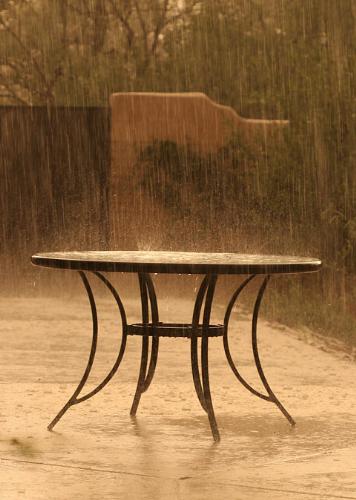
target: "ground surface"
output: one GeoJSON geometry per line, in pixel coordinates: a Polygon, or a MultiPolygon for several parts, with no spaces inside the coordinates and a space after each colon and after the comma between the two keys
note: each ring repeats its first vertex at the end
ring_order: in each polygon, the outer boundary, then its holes
{"type": "MultiPolygon", "coordinates": [[[[84,370],[91,339],[90,311],[86,298],[0,299],[0,496],[0,500],[129,499],[237,499],[272,499],[276,500],[330,498],[356,499],[356,365],[344,355],[327,351],[314,343],[312,337],[261,321],[259,333],[261,356],[270,385],[297,421],[297,425],[293,430],[276,407],[253,396],[240,385],[225,361],[221,338],[210,341],[211,385],[215,410],[222,440],[214,445],[206,417],[199,405],[194,391],[189,364],[189,341],[182,339],[162,339],[156,378],[147,392],[143,395],[136,420],[131,420],[129,412],[138,374],[140,350],[140,339],[130,337],[123,362],[116,376],[104,390],[91,399],[70,409],[51,434],[45,428],[72,393],[84,370]]],[[[102,327],[98,358],[89,382],[90,388],[102,380],[115,358],[114,349],[118,340],[119,321],[115,310],[106,296],[99,303],[99,317],[102,327]]],[[[249,340],[250,328],[247,316],[233,314],[231,326],[231,349],[235,359],[239,358],[242,373],[257,387],[261,388],[253,364],[249,340]]],[[[171,306],[163,307],[165,319],[186,319],[191,313],[191,301],[179,299],[171,306]]],[[[133,301],[128,301],[129,320],[139,320],[133,301]]],[[[213,314],[221,317],[222,310],[218,307],[213,314]]]]}

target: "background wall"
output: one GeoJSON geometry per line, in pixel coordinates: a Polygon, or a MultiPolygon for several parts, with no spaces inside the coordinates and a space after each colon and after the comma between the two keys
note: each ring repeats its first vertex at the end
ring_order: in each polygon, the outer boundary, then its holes
{"type": "Polygon", "coordinates": [[[89,248],[103,247],[107,240],[107,182],[110,165],[109,122],[109,112],[107,108],[35,107],[3,106],[0,110],[0,231],[1,279],[3,286],[11,284],[20,291],[24,284],[23,280],[30,280],[32,268],[29,264],[29,257],[36,251],[52,249],[89,248]]]}

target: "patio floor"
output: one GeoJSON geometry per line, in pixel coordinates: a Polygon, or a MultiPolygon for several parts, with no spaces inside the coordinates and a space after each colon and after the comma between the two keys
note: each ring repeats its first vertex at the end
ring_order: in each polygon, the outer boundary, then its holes
{"type": "MultiPolygon", "coordinates": [[[[0,500],[119,499],[217,499],[272,499],[276,500],[330,498],[356,499],[356,365],[347,355],[329,350],[310,335],[261,321],[259,331],[262,361],[271,386],[298,423],[293,430],[275,406],[251,395],[236,380],[225,359],[221,339],[210,340],[210,376],[214,407],[221,435],[221,443],[213,443],[207,418],[198,403],[191,376],[189,342],[184,339],[162,339],[155,379],[147,392],[143,395],[136,419],[130,419],[129,412],[136,385],[141,348],[139,339],[130,337],[124,359],[115,377],[104,390],[91,399],[70,409],[51,433],[46,430],[47,425],[71,394],[83,372],[90,347],[91,327],[90,311],[86,298],[0,298],[0,329],[1,341],[0,366],[0,500]]],[[[115,359],[114,348],[117,343],[118,317],[111,303],[104,298],[99,303],[99,316],[103,323],[99,345],[98,359],[88,387],[100,382],[115,359]]],[[[231,326],[231,351],[239,360],[242,371],[256,387],[261,388],[254,369],[249,341],[249,321],[243,313],[240,318],[233,316],[231,326]]],[[[190,311],[191,303],[182,299],[174,301],[174,312],[179,315],[190,311]]],[[[131,301],[128,308],[130,320],[139,320],[131,301]]],[[[166,319],[174,319],[172,309],[166,308],[166,319]]]]}

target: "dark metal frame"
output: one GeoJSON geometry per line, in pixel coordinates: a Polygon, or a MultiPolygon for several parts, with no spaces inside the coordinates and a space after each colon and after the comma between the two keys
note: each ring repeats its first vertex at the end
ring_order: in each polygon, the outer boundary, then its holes
{"type": "Polygon", "coordinates": [[[222,336],[224,348],[227,360],[233,372],[242,385],[259,398],[274,403],[293,426],[295,422],[273,392],[264,373],[259,356],[257,340],[257,325],[259,310],[270,275],[265,277],[258,292],[254,307],[252,319],[252,345],[254,360],[259,376],[267,394],[263,394],[252,387],[242,376],[238,370],[231,356],[228,339],[228,328],[232,311],[241,292],[257,275],[250,276],[242,282],[233,294],[227,306],[223,325],[211,325],[210,320],[212,305],[218,276],[214,274],[208,274],[203,278],[195,300],[191,324],[171,323],[163,323],[159,321],[158,302],[153,282],[149,273],[138,273],[141,299],[142,323],[128,325],[125,310],[119,294],[107,278],[99,272],[92,272],[107,288],[115,299],[120,313],[122,324],[122,336],[117,358],[112,368],[100,384],[82,397],[80,394],[88,379],[94,362],[96,352],[98,335],[98,322],[96,306],[93,292],[86,275],[83,271],[79,271],[80,276],[86,290],[91,308],[93,327],[92,342],[88,361],[82,378],[72,396],[49,425],[47,429],[52,430],[69,408],[90,398],[103,389],[116,373],[121,363],[125,350],[128,335],[142,336],[141,361],[137,385],[130,413],[131,417],[135,417],[142,394],[147,391],[153,379],[157,363],[159,347],[159,337],[180,337],[191,338],[191,365],[194,385],[197,396],[203,410],[207,413],[214,441],[220,441],[220,436],[214,412],[210,390],[208,353],[209,337],[222,336]],[[199,369],[198,344],[199,338],[201,343],[200,348],[200,367],[199,369]],[[151,347],[149,340],[151,336],[151,347]]]}

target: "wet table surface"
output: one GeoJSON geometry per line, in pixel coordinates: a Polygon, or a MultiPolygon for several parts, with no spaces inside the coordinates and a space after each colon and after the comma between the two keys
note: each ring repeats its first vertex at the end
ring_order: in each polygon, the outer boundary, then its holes
{"type": "Polygon", "coordinates": [[[307,257],[229,253],[168,252],[164,251],[89,251],[87,252],[58,252],[37,254],[32,257],[32,264],[54,268],[93,271],[122,272],[131,272],[197,274],[261,274],[314,272],[319,270],[321,266],[321,260],[307,257]]]}

